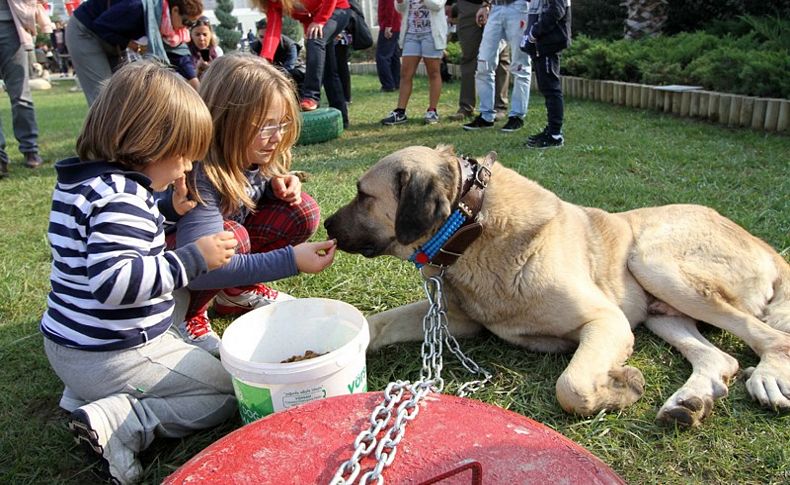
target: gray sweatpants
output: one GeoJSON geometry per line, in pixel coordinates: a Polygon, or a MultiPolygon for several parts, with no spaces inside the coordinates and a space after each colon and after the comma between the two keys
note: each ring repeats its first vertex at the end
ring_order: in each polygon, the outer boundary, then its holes
{"type": "Polygon", "coordinates": [[[120,50],[104,41],[86,27],[75,17],[71,17],[66,28],[65,40],[68,50],[71,55],[72,63],[89,106],[93,103],[98,96],[104,83],[109,80],[115,70],[121,64],[120,50]]]}
{"type": "MultiPolygon", "coordinates": [[[[0,74],[5,84],[11,104],[12,122],[13,132],[19,143],[19,149],[21,153],[38,152],[38,130],[32,97],[29,85],[29,76],[28,53],[20,43],[19,36],[13,21],[0,21],[0,74]]],[[[0,158],[4,161],[8,161],[5,150],[6,140],[0,123],[0,158]]]]}
{"type": "Polygon", "coordinates": [[[46,354],[53,369],[66,386],[61,406],[72,412],[78,406],[92,402],[103,410],[114,432],[135,453],[145,450],[156,436],[169,437],[183,437],[197,430],[213,427],[228,419],[237,410],[231,378],[219,361],[206,351],[185,342],[171,330],[140,347],[114,351],[95,352],[78,350],[64,347],[44,338],[46,354]]]}

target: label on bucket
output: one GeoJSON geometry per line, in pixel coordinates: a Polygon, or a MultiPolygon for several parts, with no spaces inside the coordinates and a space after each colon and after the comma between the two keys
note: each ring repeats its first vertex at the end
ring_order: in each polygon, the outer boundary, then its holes
{"type": "Polygon", "coordinates": [[[245,382],[234,377],[232,382],[237,399],[241,417],[246,425],[275,412],[301,404],[326,397],[358,393],[367,391],[366,367],[363,363],[361,369],[346,369],[340,373],[338,380],[287,385],[255,384],[245,382]]]}
{"type": "Polygon", "coordinates": [[[258,419],[274,412],[274,408],[271,397],[271,393],[268,388],[251,386],[233,377],[232,382],[237,397],[239,410],[243,421],[246,424],[252,423],[258,419]]]}

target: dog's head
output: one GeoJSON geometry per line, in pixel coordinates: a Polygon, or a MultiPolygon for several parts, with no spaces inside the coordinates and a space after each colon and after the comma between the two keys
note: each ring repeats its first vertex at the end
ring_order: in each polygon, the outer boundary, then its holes
{"type": "Polygon", "coordinates": [[[444,222],[451,212],[452,206],[458,195],[460,174],[457,158],[452,147],[439,145],[436,149],[414,145],[395,152],[383,158],[367,171],[358,181],[356,197],[326,220],[325,224],[329,237],[337,239],[339,249],[368,257],[391,255],[404,259],[408,258],[417,246],[426,241],[444,222]]]}

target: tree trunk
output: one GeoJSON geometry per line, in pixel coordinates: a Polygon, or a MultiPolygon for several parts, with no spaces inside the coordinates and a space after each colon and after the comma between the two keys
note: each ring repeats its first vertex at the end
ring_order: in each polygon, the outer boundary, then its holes
{"type": "Polygon", "coordinates": [[[667,19],[666,13],[668,0],[625,0],[622,4],[627,8],[627,14],[625,22],[624,35],[625,39],[637,39],[659,35],[667,19]]]}

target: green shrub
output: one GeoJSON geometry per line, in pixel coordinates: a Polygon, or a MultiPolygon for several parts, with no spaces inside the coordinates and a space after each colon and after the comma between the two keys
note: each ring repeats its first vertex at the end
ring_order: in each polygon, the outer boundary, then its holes
{"type": "Polygon", "coordinates": [[[626,10],[624,4],[618,1],[604,0],[574,0],[572,4],[572,29],[574,36],[581,34],[593,38],[607,39],[611,40],[623,38],[624,24],[626,16],[626,10]]]}
{"type": "Polygon", "coordinates": [[[590,78],[650,84],[684,84],[701,85],[710,90],[758,96],[790,97],[790,41],[790,22],[777,18],[744,18],[738,21],[754,25],[746,34],[739,37],[728,35],[718,37],[708,32],[683,33],[673,36],[663,36],[635,41],[622,40],[610,41],[579,36],[564,55],[562,65],[564,74],[590,78]]]}
{"type": "Polygon", "coordinates": [[[448,62],[454,64],[460,64],[461,58],[461,48],[460,44],[456,41],[452,41],[447,43],[445,50],[448,58],[448,62]]]}

